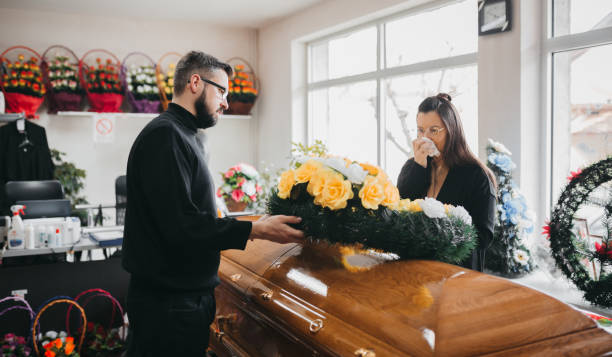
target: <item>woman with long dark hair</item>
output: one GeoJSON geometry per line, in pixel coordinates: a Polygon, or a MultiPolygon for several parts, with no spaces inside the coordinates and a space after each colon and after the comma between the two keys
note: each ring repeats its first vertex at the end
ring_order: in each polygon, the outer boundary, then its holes
{"type": "Polygon", "coordinates": [[[459,115],[448,94],[442,93],[428,98],[419,105],[417,119],[418,136],[413,142],[414,157],[405,162],[398,178],[398,188],[402,198],[416,199],[430,197],[447,204],[464,207],[470,214],[478,235],[478,245],[470,261],[466,261],[463,265],[479,271],[483,270],[485,258],[485,251],[489,245],[493,236],[496,205],[496,184],[494,175],[471,151],[467,144],[459,115]]]}

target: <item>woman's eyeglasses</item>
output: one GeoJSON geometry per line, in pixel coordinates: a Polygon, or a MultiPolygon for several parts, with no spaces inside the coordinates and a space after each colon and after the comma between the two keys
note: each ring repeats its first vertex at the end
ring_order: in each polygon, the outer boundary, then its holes
{"type": "Polygon", "coordinates": [[[432,126],[434,127],[431,127],[426,130],[419,128],[417,130],[418,135],[421,136],[425,136],[427,135],[425,134],[430,134],[426,136],[428,136],[434,137],[438,135],[443,131],[446,129],[442,127],[432,126]]]}
{"type": "MultiPolygon", "coordinates": [[[[206,83],[210,84],[218,88],[218,93],[220,94],[220,98],[224,100],[226,100],[229,93],[225,87],[215,82],[202,77],[201,75],[198,75],[200,79],[201,80],[206,83]]],[[[190,83],[190,81],[187,82],[190,83]]]]}

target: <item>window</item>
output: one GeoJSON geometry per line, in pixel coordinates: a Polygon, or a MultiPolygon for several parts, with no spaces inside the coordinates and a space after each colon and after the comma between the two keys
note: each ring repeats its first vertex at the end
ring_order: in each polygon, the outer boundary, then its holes
{"type": "Polygon", "coordinates": [[[472,150],[477,153],[477,20],[477,0],[449,1],[430,4],[309,43],[308,48],[308,139],[311,144],[317,139],[323,140],[333,154],[346,156],[356,160],[381,165],[394,182],[404,162],[412,156],[412,141],[416,136],[416,112],[418,104],[426,97],[443,91],[450,94],[461,115],[468,142],[472,150]]]}
{"type": "MultiPolygon", "coordinates": [[[[546,53],[552,65],[551,78],[551,96],[552,134],[550,199],[549,206],[553,205],[567,183],[567,177],[573,172],[612,155],[612,84],[609,80],[612,76],[612,2],[608,0],[552,0],[552,4],[550,38],[546,40],[546,53]]],[[[603,207],[593,203],[601,200],[608,202],[612,185],[609,184],[591,193],[591,199],[584,203],[575,215],[575,221],[585,221],[586,232],[591,242],[600,240],[606,228],[602,225],[603,207]]]]}

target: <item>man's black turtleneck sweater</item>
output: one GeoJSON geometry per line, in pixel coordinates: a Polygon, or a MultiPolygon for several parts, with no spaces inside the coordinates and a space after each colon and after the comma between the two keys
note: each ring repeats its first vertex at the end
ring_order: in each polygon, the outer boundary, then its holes
{"type": "Polygon", "coordinates": [[[167,293],[204,292],[219,284],[218,271],[221,249],[244,249],[253,224],[226,218],[217,218],[213,182],[204,159],[204,152],[195,135],[199,126],[196,117],[179,105],[171,103],[166,111],[149,123],[136,138],[129,155],[127,170],[127,203],[123,247],[123,266],[132,276],[132,287],[153,292],[167,293]]]}

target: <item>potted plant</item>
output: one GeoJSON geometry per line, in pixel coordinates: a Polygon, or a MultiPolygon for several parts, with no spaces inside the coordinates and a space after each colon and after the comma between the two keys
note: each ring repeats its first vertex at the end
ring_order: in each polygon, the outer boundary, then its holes
{"type": "Polygon", "coordinates": [[[128,100],[136,112],[141,113],[159,113],[160,109],[160,99],[158,87],[156,83],[155,64],[150,57],[143,53],[137,52],[133,52],[125,57],[122,64],[122,78],[126,96],[128,100]],[[139,57],[140,61],[135,63],[139,57]],[[143,59],[146,63],[142,63],[143,59]]]}
{"type": "Polygon", "coordinates": [[[120,108],[123,98],[123,90],[121,85],[119,76],[120,62],[113,54],[105,50],[92,50],[87,53],[81,58],[79,66],[79,75],[82,85],[86,91],[90,106],[90,111],[95,112],[120,112],[120,108]],[[108,57],[105,61],[100,57],[95,58],[95,64],[88,65],[86,61],[89,55],[96,51],[104,53],[108,57]]]}

